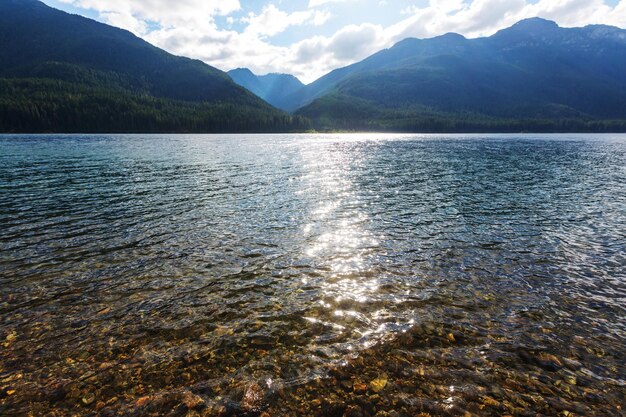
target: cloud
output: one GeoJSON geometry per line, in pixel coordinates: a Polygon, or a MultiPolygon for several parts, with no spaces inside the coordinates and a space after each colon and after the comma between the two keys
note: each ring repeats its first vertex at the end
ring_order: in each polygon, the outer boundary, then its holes
{"type": "Polygon", "coordinates": [[[256,15],[252,13],[240,20],[248,24],[245,30],[245,33],[262,37],[272,36],[282,32],[291,26],[295,26],[310,23],[317,26],[324,24],[330,17],[330,13],[317,11],[302,11],[289,14],[280,10],[275,5],[270,5],[263,8],[260,14],[256,15]]]}
{"type": "Polygon", "coordinates": [[[212,21],[215,15],[227,15],[242,8],[238,0],[180,0],[173,2],[166,0],[135,0],[131,1],[125,0],[59,0],[75,7],[97,11],[103,20],[112,24],[116,23],[125,25],[124,28],[134,31],[147,29],[146,22],[154,22],[163,27],[169,27],[186,24],[203,25],[212,21]]]}
{"type": "Polygon", "coordinates": [[[331,3],[338,3],[350,1],[351,0],[309,0],[309,4],[308,6],[309,8],[313,8],[317,7],[331,3]]]}
{"type": "Polygon", "coordinates": [[[404,11],[409,17],[387,29],[389,37],[395,41],[408,36],[423,37],[435,36],[449,32],[456,32],[470,37],[488,36],[525,18],[538,17],[554,20],[562,26],[582,26],[595,23],[612,24],[622,27],[626,25],[626,0],[622,0],[614,7],[609,6],[602,0],[540,0],[532,4],[529,0],[475,0],[469,3],[459,0],[447,0],[437,1],[431,0],[425,7],[408,7],[404,11]]]}
{"type": "Polygon", "coordinates": [[[410,6],[403,10],[405,18],[395,24],[385,27],[371,24],[353,25],[346,26],[330,37],[317,37],[297,43],[294,49],[295,58],[292,62],[292,67],[298,71],[306,63],[310,69],[306,75],[300,75],[306,79],[310,79],[336,68],[362,59],[382,49],[387,48],[407,37],[417,37],[424,38],[437,36],[450,32],[455,32],[471,38],[490,35],[523,19],[537,16],[557,21],[560,25],[568,27],[596,24],[610,24],[626,28],[626,0],[622,0],[612,8],[601,0],[541,0],[533,4],[526,0],[476,0],[469,2],[462,0],[431,0],[424,7],[410,6]]]}
{"type": "Polygon", "coordinates": [[[626,27],[626,0],[622,0],[614,7],[609,6],[601,0],[541,0],[535,4],[530,4],[525,7],[521,15],[525,17],[539,16],[558,21],[561,25],[570,26],[580,26],[590,24],[605,24],[626,27]]]}
{"type": "Polygon", "coordinates": [[[363,59],[375,51],[385,46],[383,34],[384,30],[382,26],[370,24],[350,25],[343,28],[330,37],[317,36],[297,43],[290,48],[290,56],[286,64],[304,81],[312,81],[332,70],[363,59]]]}
{"type": "Polygon", "coordinates": [[[283,35],[280,44],[275,43],[275,37],[292,27],[320,28],[331,19],[334,3],[347,2],[352,0],[309,0],[307,9],[288,12],[280,8],[281,0],[269,1],[255,13],[246,12],[239,0],[181,0],[174,2],[162,0],[60,0],[81,8],[95,10],[103,21],[132,31],[158,46],[176,54],[197,58],[225,70],[237,67],[247,67],[257,73],[284,72],[294,74],[307,83],[332,70],[360,60],[407,37],[433,37],[449,32],[456,32],[468,37],[488,36],[525,18],[538,16],[554,20],[562,26],[580,26],[597,23],[626,27],[626,0],[620,0],[614,7],[601,0],[432,0],[417,6],[403,0],[368,0],[379,7],[383,4],[387,13],[396,3],[405,4],[405,8],[397,7],[395,23],[386,25],[378,24],[376,14],[372,13],[370,22],[343,25],[333,33],[315,34],[309,28],[304,38],[293,38],[290,44],[283,35]],[[215,21],[222,15],[227,25],[220,26],[215,21]]]}
{"type": "Polygon", "coordinates": [[[109,24],[117,27],[124,28],[134,33],[139,34],[143,34],[147,33],[148,29],[147,24],[143,20],[135,18],[132,14],[115,12],[101,12],[100,16],[103,20],[109,24]]]}

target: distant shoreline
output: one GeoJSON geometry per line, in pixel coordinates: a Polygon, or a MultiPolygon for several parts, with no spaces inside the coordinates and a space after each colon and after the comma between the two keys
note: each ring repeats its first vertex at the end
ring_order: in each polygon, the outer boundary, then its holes
{"type": "Polygon", "coordinates": [[[561,135],[566,134],[579,135],[598,134],[603,135],[622,134],[626,134],[626,131],[606,131],[602,132],[592,131],[557,131],[559,132],[535,131],[518,132],[510,131],[491,132],[483,131],[470,131],[460,132],[456,131],[442,132],[423,131],[419,132],[413,131],[368,131],[346,130],[336,130],[334,131],[317,131],[295,132],[0,132],[0,136],[7,136],[16,135],[20,136],[37,135],[52,135],[56,136],[67,135],[144,135],[249,135],[332,135],[336,134],[357,135],[361,134],[366,135],[374,135],[378,134],[383,135],[561,135]]]}

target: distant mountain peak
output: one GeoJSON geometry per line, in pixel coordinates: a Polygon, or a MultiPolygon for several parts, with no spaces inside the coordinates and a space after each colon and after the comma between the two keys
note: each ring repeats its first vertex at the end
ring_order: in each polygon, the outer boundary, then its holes
{"type": "Polygon", "coordinates": [[[513,36],[518,39],[535,38],[541,38],[550,37],[561,29],[557,23],[553,21],[537,17],[522,20],[510,27],[501,30],[496,33],[495,37],[499,38],[503,36],[508,37],[513,36]]]}
{"type": "Polygon", "coordinates": [[[255,75],[250,69],[246,68],[239,67],[231,70],[227,72],[230,74],[233,73],[237,73],[251,75],[255,75]]]}
{"type": "Polygon", "coordinates": [[[461,40],[466,40],[466,37],[460,34],[452,32],[449,32],[445,34],[437,37],[439,39],[461,40]]]}
{"type": "Polygon", "coordinates": [[[287,79],[296,80],[300,82],[298,78],[293,75],[284,73],[274,72],[269,73],[262,75],[257,74],[248,68],[240,67],[228,71],[227,73],[232,76],[241,75],[250,76],[260,78],[282,78],[287,79]]]}
{"type": "Polygon", "coordinates": [[[234,82],[247,89],[268,102],[278,108],[284,108],[284,101],[286,97],[294,93],[304,87],[304,86],[298,78],[289,74],[275,73],[271,73],[264,75],[257,75],[247,68],[238,68],[227,72],[234,82]]]}
{"type": "Polygon", "coordinates": [[[534,29],[555,29],[560,27],[556,22],[542,18],[538,17],[535,17],[522,20],[513,25],[511,28],[534,29]]]}
{"type": "Polygon", "coordinates": [[[432,40],[442,42],[453,42],[466,41],[467,39],[466,37],[460,34],[452,32],[450,32],[431,38],[423,39],[411,37],[403,39],[394,44],[390,49],[411,45],[419,44],[425,41],[432,40]]]}

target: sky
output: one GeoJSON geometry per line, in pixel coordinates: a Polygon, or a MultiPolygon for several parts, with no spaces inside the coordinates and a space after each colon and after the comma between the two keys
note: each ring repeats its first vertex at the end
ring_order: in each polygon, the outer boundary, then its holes
{"type": "Polygon", "coordinates": [[[175,0],[43,0],[50,6],[126,29],[171,53],[198,59],[225,71],[240,67],[249,68],[257,74],[276,72],[293,74],[307,84],[332,70],[358,61],[407,37],[429,38],[451,32],[459,33],[469,38],[488,36],[525,18],[541,17],[555,21],[565,27],[584,26],[588,24],[606,24],[626,28],[626,0],[175,0]]]}

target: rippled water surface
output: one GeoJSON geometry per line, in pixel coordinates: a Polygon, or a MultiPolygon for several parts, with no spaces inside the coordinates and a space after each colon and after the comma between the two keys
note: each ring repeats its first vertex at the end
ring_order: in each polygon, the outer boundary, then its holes
{"type": "Polygon", "coordinates": [[[624,415],[626,388],[626,136],[331,136],[0,136],[0,414],[203,415],[345,415],[352,416],[453,415],[624,415]]]}

